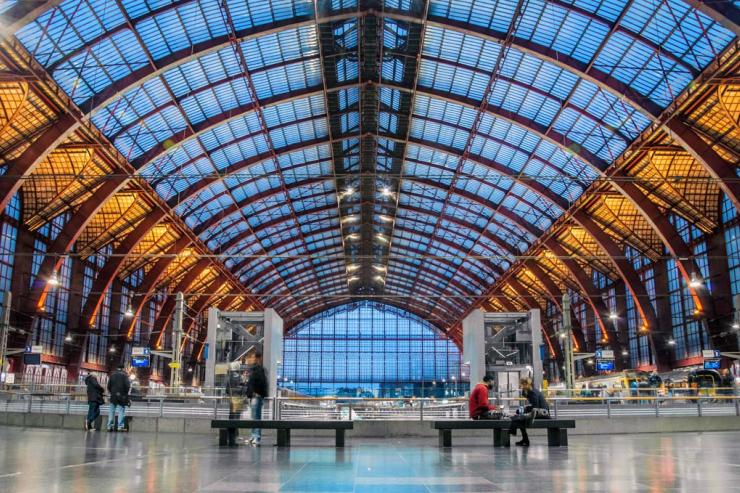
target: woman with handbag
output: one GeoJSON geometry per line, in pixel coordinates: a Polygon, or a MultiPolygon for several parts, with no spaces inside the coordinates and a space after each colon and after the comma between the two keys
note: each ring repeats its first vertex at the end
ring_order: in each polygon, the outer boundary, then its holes
{"type": "Polygon", "coordinates": [[[516,436],[517,429],[521,430],[522,440],[516,443],[517,446],[529,446],[530,444],[526,427],[535,419],[550,419],[549,406],[543,394],[534,388],[531,378],[522,378],[520,381],[520,387],[522,392],[522,396],[526,398],[528,403],[521,412],[511,418],[510,434],[516,436]]]}

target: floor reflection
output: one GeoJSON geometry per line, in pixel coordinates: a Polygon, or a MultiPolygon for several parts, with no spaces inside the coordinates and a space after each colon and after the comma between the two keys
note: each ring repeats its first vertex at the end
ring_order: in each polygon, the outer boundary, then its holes
{"type": "Polygon", "coordinates": [[[490,492],[509,491],[518,493],[573,492],[685,492],[740,491],[740,432],[659,435],[571,436],[569,448],[550,449],[540,442],[530,448],[492,449],[489,439],[473,440],[467,445],[460,439],[453,450],[439,450],[434,439],[349,439],[347,448],[338,450],[328,445],[315,446],[312,439],[294,437],[292,449],[278,449],[268,442],[259,448],[245,446],[234,449],[218,448],[214,437],[206,435],[93,433],[0,427],[0,492],[152,492],[189,491],[224,492],[244,491],[341,492],[490,492]]]}

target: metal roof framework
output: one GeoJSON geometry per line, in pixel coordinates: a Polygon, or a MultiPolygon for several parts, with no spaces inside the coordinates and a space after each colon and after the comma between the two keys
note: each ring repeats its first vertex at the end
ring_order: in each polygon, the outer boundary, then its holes
{"type": "MultiPolygon", "coordinates": [[[[0,182],[0,206],[20,189],[29,208],[23,219],[36,227],[67,209],[78,212],[67,226],[41,271],[49,276],[63,254],[72,250],[94,252],[112,241],[116,250],[102,271],[84,314],[92,322],[107,285],[136,265],[147,264],[149,289],[160,286],[173,257],[142,261],[143,252],[191,252],[180,237],[190,236],[200,255],[215,253],[234,289],[249,290],[293,323],[357,297],[377,298],[451,329],[470,308],[500,291],[530,289],[540,303],[568,285],[582,293],[599,316],[605,339],[619,343],[603,320],[607,310],[594,291],[591,268],[626,281],[646,326],[656,318],[631,265],[620,259],[627,244],[654,259],[664,247],[678,258],[685,280],[699,270],[664,215],[669,208],[709,232],[718,219],[709,198],[723,192],[737,205],[738,128],[731,108],[737,108],[737,9],[732,6],[673,0],[654,4],[632,1],[401,1],[173,0],[153,2],[126,0],[38,1],[6,2],[0,9],[7,33],[3,95],[8,121],[0,135],[6,178],[0,182]],[[561,263],[567,282],[552,272],[551,262],[561,263]],[[675,175],[695,178],[678,185],[675,175]]],[[[712,300],[693,292],[696,306],[709,312],[712,300]]]]}

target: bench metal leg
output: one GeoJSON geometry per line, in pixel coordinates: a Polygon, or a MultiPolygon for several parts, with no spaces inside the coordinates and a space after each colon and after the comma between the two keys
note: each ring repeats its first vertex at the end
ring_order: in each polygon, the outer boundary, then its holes
{"type": "Polygon", "coordinates": [[[237,428],[226,428],[224,429],[219,429],[219,446],[236,446],[237,428]]]}
{"type": "Polygon", "coordinates": [[[290,447],[290,429],[277,429],[277,447],[290,447]]]}
{"type": "Polygon", "coordinates": [[[343,429],[336,429],[336,434],[335,445],[337,448],[341,448],[345,446],[345,430],[343,429]]]}
{"type": "Polygon", "coordinates": [[[561,446],[568,446],[567,429],[563,428],[548,428],[548,445],[552,447],[561,446]]]}
{"type": "Polygon", "coordinates": [[[510,447],[510,434],[508,429],[495,428],[493,431],[494,443],[494,447],[510,447]]]}
{"type": "Polygon", "coordinates": [[[452,447],[452,429],[439,429],[439,447],[452,447]]]}

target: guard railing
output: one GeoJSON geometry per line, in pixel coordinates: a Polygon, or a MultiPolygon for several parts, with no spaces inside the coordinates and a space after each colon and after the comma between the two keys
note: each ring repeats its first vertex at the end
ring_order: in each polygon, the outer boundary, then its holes
{"type": "MultiPolygon", "coordinates": [[[[468,419],[468,402],[466,398],[435,399],[431,398],[354,398],[332,397],[320,398],[298,397],[267,398],[263,408],[263,419],[370,420],[413,420],[468,419]]],[[[555,418],[683,417],[724,416],[740,416],[740,396],[716,393],[712,395],[658,396],[607,395],[601,396],[552,396],[548,398],[551,414],[555,418]]],[[[220,395],[171,394],[134,397],[127,415],[169,418],[225,418],[229,416],[230,398],[220,395]]],[[[84,415],[88,411],[85,392],[49,393],[16,391],[0,391],[0,412],[84,415]]],[[[497,397],[491,401],[509,415],[525,404],[521,397],[497,397]]],[[[248,403],[245,398],[243,412],[248,415],[248,403]]]]}

